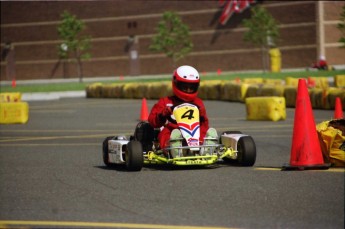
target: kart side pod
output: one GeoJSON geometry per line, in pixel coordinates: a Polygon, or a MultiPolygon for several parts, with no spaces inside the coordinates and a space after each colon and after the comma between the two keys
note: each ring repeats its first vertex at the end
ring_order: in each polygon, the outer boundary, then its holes
{"type": "Polygon", "coordinates": [[[242,134],[241,132],[237,131],[229,131],[223,133],[220,138],[220,143],[224,145],[225,147],[230,148],[237,152],[237,159],[233,159],[228,157],[224,157],[223,160],[226,162],[236,162],[240,164],[242,166],[253,166],[256,160],[256,146],[254,141],[252,137],[248,135],[242,134]]]}

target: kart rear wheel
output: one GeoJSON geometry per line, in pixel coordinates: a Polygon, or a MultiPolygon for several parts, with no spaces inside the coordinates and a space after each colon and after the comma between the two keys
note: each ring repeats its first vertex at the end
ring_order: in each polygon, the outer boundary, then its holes
{"type": "Polygon", "coordinates": [[[139,171],[142,169],[144,157],[143,156],[143,149],[141,143],[138,141],[132,140],[134,141],[130,141],[127,145],[126,156],[126,166],[127,170],[132,171],[139,171]]]}
{"type": "Polygon", "coordinates": [[[237,144],[238,157],[238,161],[241,166],[253,166],[256,160],[256,146],[254,141],[252,137],[250,136],[244,136],[240,138],[237,144]]]}

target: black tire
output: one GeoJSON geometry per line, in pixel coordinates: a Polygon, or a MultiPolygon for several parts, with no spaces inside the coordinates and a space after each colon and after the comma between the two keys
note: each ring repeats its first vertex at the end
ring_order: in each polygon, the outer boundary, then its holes
{"type": "Polygon", "coordinates": [[[102,151],[103,161],[105,165],[109,167],[115,164],[109,162],[108,147],[108,141],[114,138],[114,136],[109,136],[108,138],[107,136],[103,142],[102,147],[102,151]]]}
{"type": "Polygon", "coordinates": [[[142,144],[138,141],[131,141],[127,144],[126,157],[126,166],[127,170],[132,171],[139,171],[142,169],[143,165],[143,159],[144,161],[143,155],[143,151],[142,144]]]}
{"type": "Polygon", "coordinates": [[[238,163],[242,166],[253,166],[256,160],[256,146],[254,141],[252,137],[248,136],[244,136],[240,138],[237,144],[238,158],[238,163]]]}

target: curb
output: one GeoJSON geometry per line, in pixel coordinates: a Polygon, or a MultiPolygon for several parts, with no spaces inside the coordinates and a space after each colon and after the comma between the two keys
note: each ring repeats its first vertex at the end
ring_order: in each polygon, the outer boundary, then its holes
{"type": "Polygon", "coordinates": [[[64,92],[52,92],[32,93],[22,93],[21,101],[45,101],[58,100],[62,98],[85,98],[86,96],[86,92],[84,91],[68,91],[64,92]]]}

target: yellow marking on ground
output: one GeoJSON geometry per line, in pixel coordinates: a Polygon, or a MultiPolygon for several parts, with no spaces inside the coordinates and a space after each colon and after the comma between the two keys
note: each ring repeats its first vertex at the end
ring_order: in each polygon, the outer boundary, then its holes
{"type": "Polygon", "coordinates": [[[31,110],[30,113],[74,113],[78,110],[70,110],[72,109],[66,110],[68,109],[64,110],[58,109],[60,110],[31,110]]]}
{"type": "Polygon", "coordinates": [[[255,138],[252,134],[251,136],[255,139],[260,138],[285,138],[292,137],[292,134],[288,135],[256,135],[255,138]]]}
{"type": "MultiPolygon", "coordinates": [[[[343,173],[345,172],[345,168],[330,168],[328,169],[310,169],[300,170],[303,171],[308,171],[325,172],[343,173]]],[[[271,171],[281,171],[282,169],[283,168],[266,167],[258,167],[254,168],[254,170],[271,171]]]]}
{"type": "Polygon", "coordinates": [[[8,226],[19,226],[17,225],[26,226],[36,226],[53,227],[51,226],[60,227],[94,227],[98,228],[102,227],[113,228],[135,228],[140,229],[144,228],[149,229],[227,229],[224,227],[218,227],[196,226],[184,226],[170,225],[148,224],[142,224],[120,223],[110,223],[88,222],[83,222],[61,221],[8,221],[4,220],[0,222],[0,226],[4,228],[8,226]]]}
{"type": "MultiPolygon", "coordinates": [[[[61,129],[61,130],[56,129],[56,130],[48,129],[40,130],[42,129],[28,130],[21,129],[23,130],[1,130],[2,133],[7,133],[5,132],[14,133],[36,133],[34,132],[43,133],[54,133],[75,132],[75,133],[80,132],[84,133],[87,132],[91,132],[89,133],[96,132],[100,132],[104,133],[106,131],[103,129],[96,130],[94,129],[90,130],[86,129],[74,130],[65,130],[61,129]]],[[[128,132],[133,130],[131,129],[126,129],[128,130],[124,130],[116,131],[117,132],[122,132],[120,131],[128,132]]],[[[114,134],[114,131],[108,130],[112,132],[108,132],[111,134],[114,134]]]]}
{"type": "Polygon", "coordinates": [[[266,167],[268,168],[262,167],[257,167],[255,168],[254,169],[254,170],[258,170],[273,171],[279,171],[283,168],[274,168],[266,167]]]}
{"type": "MultiPolygon", "coordinates": [[[[292,131],[293,125],[288,124],[284,124],[278,125],[278,124],[276,125],[264,125],[246,126],[245,129],[260,129],[258,130],[267,129],[284,128],[291,128],[292,131]]],[[[244,128],[243,124],[242,126],[238,126],[224,127],[220,127],[216,128],[217,130],[220,129],[237,130],[240,130],[244,128]]]]}
{"type": "MultiPolygon", "coordinates": [[[[93,138],[102,137],[106,137],[109,135],[105,134],[98,134],[96,135],[88,135],[70,136],[59,136],[41,137],[25,137],[9,139],[0,140],[1,143],[6,142],[10,142],[25,141],[42,140],[49,140],[66,139],[78,139],[93,138]]],[[[126,134],[125,132],[124,134],[126,134]]]]}
{"type": "Polygon", "coordinates": [[[84,146],[98,146],[102,144],[99,142],[97,143],[63,143],[59,144],[55,143],[45,143],[33,144],[29,143],[17,144],[19,143],[11,144],[1,144],[1,147],[37,147],[37,146],[41,147],[54,146],[61,146],[59,147],[68,146],[79,146],[77,147],[84,146]]]}

